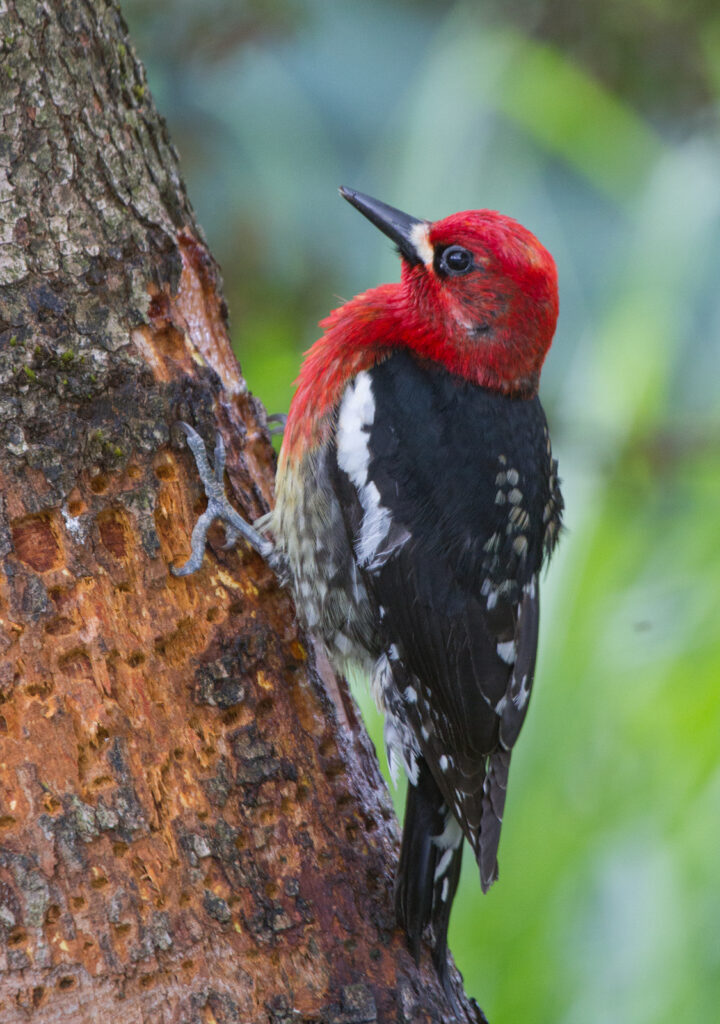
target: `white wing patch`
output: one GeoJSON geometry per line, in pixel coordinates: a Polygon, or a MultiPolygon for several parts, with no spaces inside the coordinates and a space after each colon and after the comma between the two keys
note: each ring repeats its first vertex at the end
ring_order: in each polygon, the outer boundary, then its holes
{"type": "Polygon", "coordinates": [[[370,374],[363,370],[346,387],[339,409],[337,432],[337,461],[340,468],[346,473],[357,489],[360,502],[363,509],[363,519],[355,547],[356,558],[360,567],[370,570],[384,564],[390,554],[410,536],[404,531],[383,550],[383,543],[387,540],[393,524],[390,511],[381,504],[379,492],[374,482],[368,480],[370,458],[369,437],[375,414],[375,406],[370,374]]]}
{"type": "Polygon", "coordinates": [[[369,373],[362,370],[346,387],[340,405],[337,432],[338,462],[358,488],[366,486],[369,461],[368,438],[368,429],[374,423],[375,405],[369,373]]]}

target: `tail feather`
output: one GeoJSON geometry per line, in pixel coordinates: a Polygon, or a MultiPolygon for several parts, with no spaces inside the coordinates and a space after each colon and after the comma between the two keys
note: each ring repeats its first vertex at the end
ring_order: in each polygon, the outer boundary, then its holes
{"type": "Polygon", "coordinates": [[[447,829],[449,811],[424,759],[420,758],[416,785],[409,784],[399,865],[396,877],[395,902],[397,922],[407,933],[409,949],[416,962],[419,958],[422,935],[426,925],[431,924],[434,938],[433,961],[442,982],[447,988],[447,932],[451,908],[459,878],[462,855],[462,833],[459,827],[447,829]]]}
{"type": "Polygon", "coordinates": [[[442,831],[441,807],[443,803],[442,797],[432,777],[425,761],[421,758],[416,785],[408,784],[404,824],[399,863],[395,883],[395,907],[398,924],[403,927],[407,935],[409,948],[417,963],[419,956],[422,933],[431,916],[434,888],[434,878],[438,849],[432,838],[442,831]]]}
{"type": "Polygon", "coordinates": [[[480,871],[482,892],[486,892],[498,876],[497,853],[504,810],[510,759],[510,751],[499,749],[489,756],[482,788],[482,807],[481,826],[477,834],[475,845],[475,851],[480,871]]]}
{"type": "Polygon", "coordinates": [[[457,846],[451,850],[451,855],[447,869],[435,880],[431,918],[434,937],[433,961],[438,974],[445,988],[447,989],[447,934],[451,910],[460,876],[464,843],[461,834],[457,846]]]}

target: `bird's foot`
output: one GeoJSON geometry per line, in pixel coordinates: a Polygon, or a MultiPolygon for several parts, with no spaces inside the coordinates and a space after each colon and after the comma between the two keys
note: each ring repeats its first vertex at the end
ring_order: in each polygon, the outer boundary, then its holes
{"type": "Polygon", "coordinates": [[[267,417],[268,430],[271,435],[279,435],[283,434],[286,424],[287,418],[287,414],[283,413],[269,414],[267,417]]]}
{"type": "Polygon", "coordinates": [[[171,570],[175,576],[184,576],[192,574],[201,566],[205,552],[208,529],[217,518],[226,526],[226,548],[233,546],[241,536],[270,564],[271,568],[275,568],[276,556],[272,542],[264,537],[237,513],[227,498],[224,485],[225,449],[221,434],[217,434],[214,455],[214,465],[211,465],[204,442],[198,433],[182,420],[179,424],[187,437],[187,443],[195,459],[200,478],[204,486],[208,502],[206,510],[199,518],[192,532],[190,557],[185,564],[177,568],[173,566],[171,570]]]}

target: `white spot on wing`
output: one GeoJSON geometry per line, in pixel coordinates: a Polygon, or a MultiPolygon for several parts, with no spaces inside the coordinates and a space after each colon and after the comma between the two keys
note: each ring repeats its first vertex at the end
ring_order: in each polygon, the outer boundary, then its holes
{"type": "Polygon", "coordinates": [[[513,696],[513,702],[518,710],[523,710],[528,701],[530,693],[530,690],[527,684],[529,680],[526,673],[522,678],[519,691],[516,695],[513,696]]]}
{"type": "Polygon", "coordinates": [[[508,641],[497,644],[497,652],[500,658],[508,664],[512,664],[515,662],[516,654],[516,647],[514,641],[508,641]]]}
{"type": "Polygon", "coordinates": [[[513,549],[519,556],[524,557],[528,548],[528,542],[526,536],[521,534],[513,540],[513,549]]]}
{"type": "MultiPolygon", "coordinates": [[[[443,832],[433,838],[433,842],[439,847],[444,850],[449,848],[456,849],[462,841],[463,837],[462,829],[456,816],[451,812],[447,812],[443,832]]],[[[456,803],[459,805],[462,798],[460,791],[456,791],[457,797],[456,803]]]]}
{"type": "Polygon", "coordinates": [[[452,859],[454,852],[455,852],[453,847],[448,847],[441,857],[436,867],[434,875],[434,881],[437,882],[444,875],[448,868],[452,859]]]}

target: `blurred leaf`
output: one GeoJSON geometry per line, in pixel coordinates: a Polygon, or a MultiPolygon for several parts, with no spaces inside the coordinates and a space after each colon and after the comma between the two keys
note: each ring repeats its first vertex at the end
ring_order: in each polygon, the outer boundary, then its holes
{"type": "Polygon", "coordinates": [[[586,175],[594,185],[620,201],[635,192],[644,182],[653,164],[662,154],[662,144],[653,131],[625,105],[606,90],[588,74],[556,50],[508,35],[504,41],[502,34],[495,43],[514,47],[511,72],[503,78],[498,98],[498,108],[515,119],[533,136],[586,175]]]}

